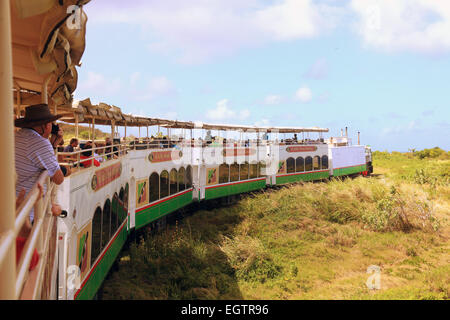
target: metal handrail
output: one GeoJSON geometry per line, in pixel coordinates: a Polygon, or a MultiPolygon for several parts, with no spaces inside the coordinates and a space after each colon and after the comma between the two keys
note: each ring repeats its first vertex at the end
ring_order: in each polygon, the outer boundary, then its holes
{"type": "Polygon", "coordinates": [[[33,226],[25,244],[18,262],[15,283],[15,298],[37,299],[40,298],[41,289],[46,267],[50,267],[45,262],[47,261],[49,245],[50,241],[56,241],[56,238],[51,238],[51,228],[54,218],[50,211],[51,194],[55,184],[51,181],[46,170],[39,177],[37,182],[16,210],[16,216],[14,228],[4,235],[0,242],[0,266],[3,262],[7,251],[14,247],[14,242],[29,215],[31,210],[34,208],[34,221],[33,226]],[[35,249],[37,249],[40,256],[36,271],[35,277],[28,278],[29,272],[29,266],[35,249]],[[45,195],[40,197],[40,191],[38,184],[48,186],[45,195]],[[23,290],[25,286],[31,289],[32,294],[23,296],[23,290]],[[48,228],[44,229],[44,220],[49,218],[49,223],[45,224],[48,228]]]}
{"type": "MultiPolygon", "coordinates": [[[[127,151],[131,149],[125,144],[114,144],[112,145],[104,146],[100,147],[96,147],[88,149],[82,149],[77,151],[71,152],[58,152],[57,157],[63,156],[71,157],[64,160],[73,159],[73,156],[76,156],[76,161],[66,162],[59,161],[59,165],[65,165],[73,167],[77,166],[81,170],[81,162],[85,163],[90,161],[93,166],[93,161],[99,157],[118,155],[118,159],[119,158],[125,155],[127,151]],[[112,152],[106,153],[97,154],[97,156],[92,155],[92,156],[86,159],[81,159],[81,154],[87,151],[92,151],[93,155],[97,150],[105,150],[110,148],[112,152]],[[114,151],[114,147],[118,147],[118,150],[114,151]]],[[[114,160],[111,156],[111,159],[107,159],[107,161],[114,160]]]]}

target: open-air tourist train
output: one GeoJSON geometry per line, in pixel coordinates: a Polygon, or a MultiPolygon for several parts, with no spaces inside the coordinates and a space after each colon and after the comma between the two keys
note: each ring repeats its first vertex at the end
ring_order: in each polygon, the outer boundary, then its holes
{"type": "MultiPolygon", "coordinates": [[[[194,202],[221,199],[273,186],[305,181],[323,180],[335,177],[372,173],[371,148],[358,143],[353,146],[346,129],[339,137],[323,138],[328,129],[295,127],[258,127],[169,120],[123,114],[120,108],[102,103],[94,106],[90,100],[74,101],[72,96],[77,84],[77,71],[84,49],[87,18],[81,6],[90,1],[72,0],[61,1],[37,0],[32,3],[25,0],[11,0],[0,3],[0,100],[5,115],[2,119],[0,145],[4,155],[0,160],[0,176],[4,198],[0,218],[0,299],[93,299],[123,246],[132,233],[194,202]],[[54,114],[62,115],[59,121],[75,124],[77,138],[80,124],[89,124],[89,140],[94,143],[93,154],[86,158],[81,149],[70,153],[58,152],[56,156],[61,165],[71,169],[71,173],[59,187],[51,183],[45,171],[38,182],[46,185],[46,192],[40,198],[38,187],[34,187],[19,206],[15,206],[14,141],[13,119],[23,117],[25,106],[43,102],[50,106],[54,114]],[[35,213],[33,228],[20,255],[16,257],[16,238],[32,207],[35,213]],[[95,139],[95,125],[110,126],[113,145],[95,139]],[[146,130],[146,136],[126,140],[127,131],[131,126],[146,130]],[[63,214],[57,218],[51,215],[50,205],[52,198],[62,207],[63,214]],[[29,267],[35,248],[39,254],[37,266],[30,271],[29,267]],[[149,129],[157,128],[158,138],[149,137],[149,129]],[[120,138],[119,127],[125,135],[120,138]],[[168,132],[163,137],[160,130],[168,132]],[[218,132],[214,138],[210,132],[218,132]]],[[[87,142],[80,139],[81,145],[87,142]]]]}

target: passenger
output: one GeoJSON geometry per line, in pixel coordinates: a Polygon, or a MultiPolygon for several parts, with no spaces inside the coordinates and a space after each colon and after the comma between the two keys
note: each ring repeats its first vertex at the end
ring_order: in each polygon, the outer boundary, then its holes
{"type": "Polygon", "coordinates": [[[95,166],[98,167],[100,166],[100,162],[95,159],[89,159],[92,158],[92,145],[88,143],[87,143],[83,146],[83,150],[87,150],[86,151],[82,152],[80,156],[80,159],[86,161],[81,161],[81,166],[82,166],[86,168],[90,167],[93,162],[95,166]],[[85,160],[88,159],[90,160],[85,160]]]}
{"type": "Polygon", "coordinates": [[[69,145],[65,147],[63,152],[68,152],[66,153],[73,152],[76,150],[74,149],[78,147],[79,142],[77,138],[72,138],[69,145]]]}
{"type": "MultiPolygon", "coordinates": [[[[15,133],[15,165],[17,174],[16,195],[17,197],[24,188],[26,195],[30,191],[37,181],[42,172],[46,170],[54,183],[60,185],[64,180],[64,175],[60,167],[49,139],[48,139],[52,130],[52,122],[60,118],[62,115],[52,115],[47,104],[39,104],[26,107],[25,112],[25,117],[21,118],[15,120],[15,126],[21,129],[15,133]]],[[[52,211],[53,215],[57,216],[61,214],[61,208],[56,203],[52,203],[52,211]]],[[[34,219],[34,208],[30,212],[30,222],[33,223],[34,219]]]]}
{"type": "MultiPolygon", "coordinates": [[[[69,145],[65,147],[64,148],[62,152],[67,153],[73,153],[78,146],[78,139],[74,138],[72,138],[69,145]]],[[[59,155],[58,157],[58,161],[63,162],[68,162],[72,163],[76,161],[77,157],[78,156],[74,154],[72,155],[63,155],[65,156],[59,155]]]]}
{"type": "Polygon", "coordinates": [[[59,147],[57,146],[62,146],[64,143],[63,135],[63,131],[61,127],[60,126],[56,124],[52,124],[50,140],[51,145],[52,145],[55,150],[59,147]]]}
{"type": "Polygon", "coordinates": [[[169,144],[167,140],[167,138],[165,135],[162,139],[161,144],[161,148],[169,148],[169,144]]]}
{"type": "MultiPolygon", "coordinates": [[[[111,148],[111,147],[105,149],[106,158],[109,160],[112,159],[116,159],[118,158],[117,147],[114,146],[114,147],[111,148]]],[[[111,138],[110,137],[106,137],[105,140],[105,146],[112,146],[111,138]]]]}

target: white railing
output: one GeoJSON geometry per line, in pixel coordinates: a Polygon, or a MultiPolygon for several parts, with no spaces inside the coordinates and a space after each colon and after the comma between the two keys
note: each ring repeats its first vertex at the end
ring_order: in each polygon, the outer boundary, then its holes
{"type": "Polygon", "coordinates": [[[89,166],[93,166],[95,159],[106,157],[105,161],[116,159],[115,156],[119,158],[124,156],[130,148],[127,144],[116,144],[115,145],[111,145],[86,149],[82,149],[77,151],[71,152],[58,152],[57,157],[60,165],[68,166],[72,168],[77,168],[80,170],[85,164],[89,164],[89,166]],[[91,152],[92,156],[82,159],[81,155],[86,152],[91,152]],[[110,152],[106,152],[106,149],[110,149],[110,152]],[[115,147],[118,150],[114,150],[115,147]]]}
{"type": "Polygon", "coordinates": [[[56,237],[56,221],[51,212],[51,195],[55,185],[51,182],[46,170],[44,171],[39,178],[37,183],[30,191],[26,197],[16,210],[16,216],[14,229],[9,231],[0,241],[0,266],[4,261],[6,254],[14,245],[19,233],[29,216],[31,210],[34,208],[34,221],[30,232],[27,238],[20,256],[16,265],[16,271],[15,288],[11,288],[14,292],[15,299],[24,299],[28,300],[37,299],[48,299],[54,296],[50,291],[56,289],[51,286],[57,285],[51,283],[52,276],[55,271],[56,237]],[[36,248],[39,255],[39,259],[34,269],[29,271],[30,263],[36,248]],[[46,185],[46,192],[42,197],[38,184],[42,186],[46,185]]]}

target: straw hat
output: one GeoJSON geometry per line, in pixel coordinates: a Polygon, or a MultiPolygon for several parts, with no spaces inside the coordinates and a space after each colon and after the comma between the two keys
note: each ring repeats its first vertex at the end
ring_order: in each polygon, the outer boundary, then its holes
{"type": "Polygon", "coordinates": [[[15,120],[15,126],[20,128],[36,126],[52,122],[62,117],[62,115],[53,115],[50,110],[47,104],[38,104],[36,105],[32,105],[25,108],[25,117],[21,118],[15,120]]]}

